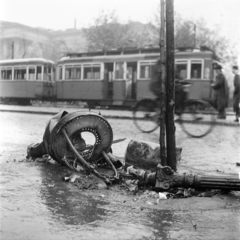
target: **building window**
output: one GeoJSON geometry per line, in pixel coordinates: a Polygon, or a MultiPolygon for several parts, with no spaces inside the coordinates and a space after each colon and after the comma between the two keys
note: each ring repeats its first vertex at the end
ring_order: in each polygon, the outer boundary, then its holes
{"type": "Polygon", "coordinates": [[[66,66],[65,69],[65,80],[74,80],[79,79],[77,80],[81,79],[81,66],[66,66]]]}
{"type": "Polygon", "coordinates": [[[122,62],[120,63],[116,63],[115,68],[115,79],[123,79],[124,75],[124,63],[122,62]]]}
{"type": "Polygon", "coordinates": [[[1,69],[1,80],[12,80],[12,69],[8,68],[10,69],[1,69]]]}
{"type": "Polygon", "coordinates": [[[20,68],[16,69],[15,67],[14,72],[14,80],[26,80],[26,68],[20,68]]]}
{"type": "Polygon", "coordinates": [[[94,64],[96,65],[85,65],[84,68],[83,73],[84,79],[100,79],[100,69],[101,69],[99,64],[94,64]]]}

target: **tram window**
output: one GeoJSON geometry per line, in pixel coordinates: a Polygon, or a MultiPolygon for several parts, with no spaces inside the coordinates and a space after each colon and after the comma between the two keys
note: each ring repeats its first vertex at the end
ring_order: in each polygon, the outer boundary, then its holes
{"type": "Polygon", "coordinates": [[[58,69],[58,76],[59,80],[63,80],[62,67],[63,66],[59,66],[58,69]]]}
{"type": "Polygon", "coordinates": [[[182,79],[186,79],[187,77],[187,62],[186,64],[182,63],[181,64],[177,63],[176,66],[176,73],[175,71],[176,78],[182,79]]]}
{"type": "Polygon", "coordinates": [[[52,81],[55,81],[55,76],[56,72],[55,74],[55,69],[56,68],[52,67],[52,81]]]}
{"type": "Polygon", "coordinates": [[[17,80],[26,80],[26,68],[18,68],[16,69],[15,67],[14,72],[14,79],[17,80]]]}
{"type": "Polygon", "coordinates": [[[192,63],[191,66],[191,78],[197,79],[201,79],[202,65],[201,63],[192,63]]]}
{"type": "Polygon", "coordinates": [[[35,80],[36,79],[35,72],[35,67],[29,67],[28,70],[28,79],[31,80],[35,80]]]}
{"type": "Polygon", "coordinates": [[[152,75],[154,66],[153,64],[141,64],[140,67],[140,79],[150,79],[152,75]]]}
{"type": "Polygon", "coordinates": [[[84,79],[100,79],[100,66],[84,66],[84,72],[83,70],[84,79]]]}
{"type": "Polygon", "coordinates": [[[67,67],[65,69],[65,80],[71,79],[72,77],[71,78],[72,73],[71,75],[72,69],[73,68],[67,67]]]}
{"type": "Polygon", "coordinates": [[[124,73],[124,63],[120,62],[122,63],[116,63],[115,72],[115,79],[123,79],[124,73]]]}
{"type": "Polygon", "coordinates": [[[36,80],[42,80],[42,66],[37,66],[37,75],[36,80]]]}
{"type": "Polygon", "coordinates": [[[204,79],[210,79],[210,68],[206,67],[204,71],[204,79]]]}
{"type": "Polygon", "coordinates": [[[2,69],[1,72],[1,80],[12,80],[12,69],[2,69]]]}
{"type": "Polygon", "coordinates": [[[81,66],[66,66],[65,71],[65,78],[66,80],[73,79],[81,79],[81,66]]]}
{"type": "Polygon", "coordinates": [[[44,66],[44,75],[43,80],[51,81],[51,67],[49,66],[44,66]]]}

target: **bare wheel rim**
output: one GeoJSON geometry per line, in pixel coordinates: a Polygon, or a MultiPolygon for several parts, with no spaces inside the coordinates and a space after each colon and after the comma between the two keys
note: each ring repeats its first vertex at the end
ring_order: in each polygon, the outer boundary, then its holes
{"type": "Polygon", "coordinates": [[[216,112],[213,107],[209,104],[204,102],[200,102],[196,101],[197,102],[193,102],[185,104],[180,116],[180,121],[179,121],[183,130],[188,136],[196,138],[200,138],[205,136],[210,133],[213,129],[215,125],[216,116],[216,112]]]}
{"type": "Polygon", "coordinates": [[[153,101],[150,100],[146,101],[140,101],[136,106],[133,112],[133,117],[135,126],[142,132],[145,133],[150,133],[156,130],[159,126],[159,118],[160,114],[157,111],[156,103],[153,101]]]}
{"type": "Polygon", "coordinates": [[[82,112],[78,111],[69,114],[62,118],[59,122],[54,128],[51,134],[50,139],[50,143],[51,148],[49,150],[51,156],[56,160],[63,163],[62,159],[69,153],[69,149],[68,144],[62,132],[63,128],[65,130],[72,142],[76,148],[80,143],[77,138],[80,134],[89,133],[93,136],[94,140],[93,148],[91,148],[81,153],[89,162],[95,162],[99,160],[102,156],[102,151],[108,152],[110,150],[113,138],[113,134],[112,129],[110,125],[106,119],[99,115],[92,112],[82,112]]]}

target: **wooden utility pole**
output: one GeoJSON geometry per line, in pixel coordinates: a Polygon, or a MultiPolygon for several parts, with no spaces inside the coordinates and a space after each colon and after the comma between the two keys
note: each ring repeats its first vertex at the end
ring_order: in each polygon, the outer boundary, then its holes
{"type": "Polygon", "coordinates": [[[177,167],[176,160],[176,154],[175,131],[174,117],[175,107],[175,70],[174,47],[174,11],[173,0],[166,0],[166,90],[167,88],[166,95],[166,131],[167,153],[167,165],[171,167],[175,172],[177,167]]]}
{"type": "Polygon", "coordinates": [[[166,62],[165,53],[165,13],[164,15],[165,9],[165,4],[164,0],[161,0],[161,13],[160,19],[161,23],[160,34],[160,39],[159,43],[160,49],[160,67],[159,65],[160,72],[159,76],[160,76],[161,87],[160,106],[161,117],[160,120],[160,140],[159,138],[160,146],[160,153],[162,165],[165,166],[167,165],[166,156],[166,143],[165,145],[166,137],[166,120],[165,122],[166,116],[166,89],[165,66],[166,62]]]}

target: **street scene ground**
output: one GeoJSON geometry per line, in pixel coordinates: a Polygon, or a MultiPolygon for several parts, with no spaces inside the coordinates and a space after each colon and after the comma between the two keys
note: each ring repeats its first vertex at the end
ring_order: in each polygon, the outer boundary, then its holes
{"type": "MultiPolygon", "coordinates": [[[[31,143],[41,142],[45,126],[51,116],[51,111],[46,108],[40,110],[49,114],[37,114],[29,109],[16,107],[14,112],[0,112],[1,140],[0,144],[1,184],[1,225],[0,233],[1,239],[29,239],[33,240],[52,239],[177,239],[239,239],[240,233],[240,192],[218,192],[211,197],[195,197],[159,200],[157,194],[145,191],[141,194],[109,189],[81,190],[71,183],[63,181],[63,177],[68,175],[72,172],[66,167],[58,164],[25,160],[27,146],[31,143]]],[[[212,132],[204,138],[194,139],[188,137],[176,123],[176,145],[183,148],[181,160],[178,167],[178,173],[184,173],[218,175],[229,174],[239,176],[240,168],[236,164],[240,159],[240,125],[217,125],[212,132]]],[[[150,134],[143,134],[136,129],[131,118],[131,112],[125,112],[125,119],[118,114],[118,118],[114,118],[114,111],[108,110],[103,110],[104,115],[109,116],[108,120],[113,130],[114,139],[127,138],[124,142],[113,145],[113,153],[117,156],[124,156],[128,142],[132,139],[157,143],[159,142],[159,129],[150,134]]],[[[228,115],[226,121],[232,122],[234,116],[228,115]]],[[[6,111],[5,105],[0,108],[6,111]]],[[[55,108],[52,112],[60,110],[55,108]]]]}

